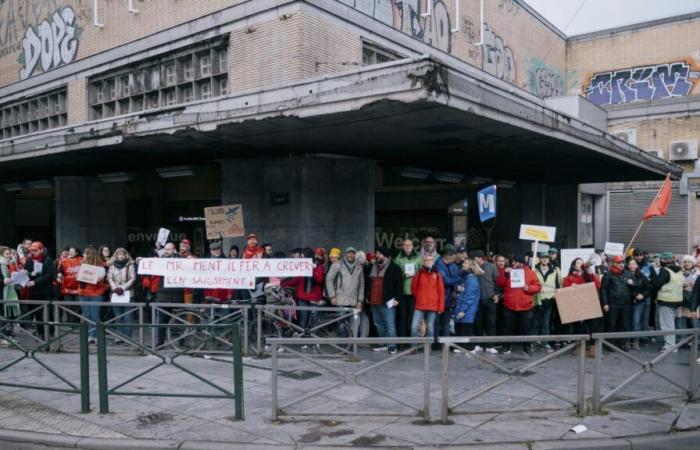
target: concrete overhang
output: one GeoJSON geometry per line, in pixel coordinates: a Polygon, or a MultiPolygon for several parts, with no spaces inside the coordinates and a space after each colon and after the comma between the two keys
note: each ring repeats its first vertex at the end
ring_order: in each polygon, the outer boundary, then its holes
{"type": "Polygon", "coordinates": [[[523,182],[573,183],[662,179],[668,173],[679,179],[682,169],[628,144],[599,129],[548,108],[513,88],[507,90],[476,69],[471,70],[426,56],[383,64],[254,92],[246,92],[214,100],[90,122],[0,142],[0,169],[6,182],[53,176],[135,170],[185,163],[196,164],[220,158],[286,157],[292,155],[319,154],[372,159],[383,165],[408,165],[523,182]]]}

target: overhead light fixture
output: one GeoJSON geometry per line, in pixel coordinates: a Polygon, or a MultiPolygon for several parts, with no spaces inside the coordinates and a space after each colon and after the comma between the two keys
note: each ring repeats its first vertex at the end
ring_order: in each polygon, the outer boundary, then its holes
{"type": "Polygon", "coordinates": [[[33,181],[29,181],[27,184],[27,188],[30,189],[51,189],[53,186],[50,180],[37,180],[33,181]]]}
{"type": "Polygon", "coordinates": [[[474,185],[477,185],[488,184],[492,182],[492,178],[487,177],[483,177],[475,176],[469,178],[469,182],[474,185]]]}
{"type": "Polygon", "coordinates": [[[497,183],[497,187],[509,189],[514,187],[516,183],[515,181],[507,180],[499,180],[497,183]]]}
{"type": "Polygon", "coordinates": [[[161,178],[173,178],[191,176],[195,175],[194,169],[190,166],[172,166],[174,167],[156,168],[156,171],[161,178]]]}
{"type": "Polygon", "coordinates": [[[125,172],[115,172],[113,173],[103,174],[99,174],[98,177],[103,183],[110,183],[125,182],[132,181],[135,177],[133,173],[125,172]]]}
{"type": "Polygon", "coordinates": [[[438,181],[448,183],[460,183],[464,181],[465,177],[464,175],[458,173],[442,172],[434,172],[434,178],[438,181]]]}
{"type": "Polygon", "coordinates": [[[427,179],[431,172],[430,170],[418,168],[410,167],[404,167],[400,175],[403,177],[423,180],[427,179]]]}
{"type": "Polygon", "coordinates": [[[21,191],[23,188],[22,184],[18,183],[10,183],[6,184],[3,184],[2,187],[5,191],[10,192],[14,192],[21,191]]]}

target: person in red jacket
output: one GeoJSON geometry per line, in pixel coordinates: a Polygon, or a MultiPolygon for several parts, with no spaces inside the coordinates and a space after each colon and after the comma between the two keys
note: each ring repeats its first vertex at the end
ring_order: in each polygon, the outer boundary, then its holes
{"type": "MultiPolygon", "coordinates": [[[[517,335],[531,335],[534,316],[534,302],[533,298],[541,289],[541,285],[535,273],[525,263],[525,256],[518,255],[513,258],[513,268],[507,268],[499,274],[497,281],[498,286],[503,290],[504,299],[503,303],[504,333],[512,336],[517,329],[517,335]],[[522,280],[514,280],[516,274],[522,275],[522,280]],[[515,272],[523,270],[522,274],[515,272]]],[[[534,353],[530,343],[524,343],[522,352],[529,357],[534,353]]],[[[504,354],[511,354],[510,344],[504,348],[504,354]]]]}
{"type": "MultiPolygon", "coordinates": [[[[220,288],[208,288],[210,289],[205,289],[203,293],[205,300],[220,304],[228,303],[232,298],[233,290],[220,288]]],[[[223,254],[222,243],[219,241],[215,241],[209,244],[210,254],[210,258],[217,259],[223,258],[223,254]]],[[[185,299],[185,303],[187,303],[187,299],[185,299]]]]}
{"type": "MultiPolygon", "coordinates": [[[[323,298],[325,274],[323,260],[319,257],[318,250],[315,255],[312,249],[304,249],[304,258],[314,258],[313,272],[311,277],[295,277],[282,282],[282,287],[295,289],[294,298],[299,306],[303,306],[307,307],[319,304],[323,298]]],[[[299,326],[306,329],[310,315],[310,310],[299,310],[299,326]]]]}
{"type": "Polygon", "coordinates": [[[426,332],[425,336],[430,337],[434,337],[435,322],[438,315],[444,311],[445,304],[444,295],[444,286],[442,278],[439,272],[434,268],[435,258],[431,255],[425,255],[423,258],[423,265],[421,269],[413,279],[411,285],[413,294],[415,298],[415,310],[413,316],[411,327],[411,335],[414,337],[419,337],[419,331],[421,327],[421,322],[425,321],[426,332]]]}
{"type": "MultiPolygon", "coordinates": [[[[563,279],[563,287],[568,287],[593,282],[598,291],[601,286],[600,276],[596,274],[593,267],[589,263],[585,262],[580,258],[576,258],[572,263],[569,270],[569,275],[563,279]]],[[[589,319],[573,324],[568,324],[563,327],[564,334],[573,334],[575,330],[585,334],[598,333],[601,329],[601,319],[589,319]]],[[[595,357],[595,348],[593,340],[589,339],[587,343],[587,348],[586,352],[587,356],[591,358],[595,357]]]]}

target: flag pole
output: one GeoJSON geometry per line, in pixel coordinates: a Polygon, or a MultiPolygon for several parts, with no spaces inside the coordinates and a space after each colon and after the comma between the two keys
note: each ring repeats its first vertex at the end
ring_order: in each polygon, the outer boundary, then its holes
{"type": "MultiPolygon", "coordinates": [[[[647,219],[642,219],[629,243],[626,248],[624,253],[626,256],[628,252],[639,233],[646,220],[647,219]]],[[[660,188],[657,194],[652,202],[652,206],[659,199],[666,183],[670,178],[670,171],[667,175],[666,179],[660,188]]],[[[665,210],[662,214],[663,215],[665,214],[665,210]]]]}
{"type": "Polygon", "coordinates": [[[627,255],[628,252],[636,238],[646,220],[642,220],[636,229],[636,230],[625,250],[624,255],[627,255]]]}

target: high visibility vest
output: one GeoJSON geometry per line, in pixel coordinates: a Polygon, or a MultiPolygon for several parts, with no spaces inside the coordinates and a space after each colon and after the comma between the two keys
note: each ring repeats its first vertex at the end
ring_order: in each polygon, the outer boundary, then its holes
{"type": "Polygon", "coordinates": [[[657,296],[658,300],[668,303],[682,303],[683,299],[683,289],[684,277],[681,271],[675,272],[667,268],[663,268],[670,274],[670,281],[662,286],[659,290],[657,296]]]}

